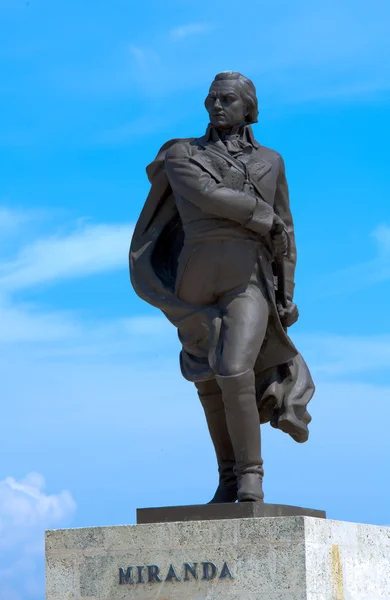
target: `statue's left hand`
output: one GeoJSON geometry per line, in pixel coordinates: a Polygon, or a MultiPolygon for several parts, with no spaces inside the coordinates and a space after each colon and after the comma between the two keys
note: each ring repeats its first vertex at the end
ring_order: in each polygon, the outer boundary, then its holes
{"type": "Polygon", "coordinates": [[[277,308],[280,319],[282,323],[283,327],[287,328],[293,325],[297,321],[299,317],[299,313],[297,305],[291,301],[287,301],[286,308],[279,304],[278,303],[277,308]]]}

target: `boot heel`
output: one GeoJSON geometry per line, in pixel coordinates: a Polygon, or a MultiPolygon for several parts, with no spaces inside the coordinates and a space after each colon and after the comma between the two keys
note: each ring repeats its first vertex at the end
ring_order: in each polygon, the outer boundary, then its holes
{"type": "Polygon", "coordinates": [[[264,495],[262,487],[262,479],[260,474],[254,473],[246,473],[240,478],[238,496],[238,502],[263,502],[264,498],[264,495]]]}
{"type": "Polygon", "coordinates": [[[264,503],[264,498],[259,498],[254,496],[246,495],[248,496],[241,497],[239,498],[239,502],[255,502],[264,503]]]}

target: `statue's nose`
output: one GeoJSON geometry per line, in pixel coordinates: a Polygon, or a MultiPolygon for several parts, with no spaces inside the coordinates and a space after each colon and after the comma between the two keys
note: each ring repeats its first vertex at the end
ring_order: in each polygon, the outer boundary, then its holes
{"type": "Polygon", "coordinates": [[[222,108],[222,105],[219,99],[220,98],[217,98],[214,105],[214,108],[222,108]]]}

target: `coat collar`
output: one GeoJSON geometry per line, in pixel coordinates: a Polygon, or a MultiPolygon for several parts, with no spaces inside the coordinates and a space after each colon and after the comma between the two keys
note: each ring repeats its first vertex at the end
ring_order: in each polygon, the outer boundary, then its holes
{"type": "MultiPolygon", "coordinates": [[[[252,128],[249,124],[244,124],[236,127],[231,133],[233,135],[237,135],[237,134],[254,147],[256,150],[259,149],[260,145],[255,139],[252,128]]],[[[197,139],[198,144],[204,147],[208,144],[216,144],[224,146],[215,128],[209,123],[205,135],[197,139]]]]}
{"type": "Polygon", "coordinates": [[[209,125],[205,135],[200,138],[194,140],[194,144],[202,148],[205,152],[196,153],[192,158],[193,162],[198,162],[201,166],[220,182],[223,180],[223,176],[215,170],[212,158],[213,155],[222,159],[240,171],[246,176],[249,174],[251,181],[262,198],[263,193],[261,181],[264,176],[271,170],[272,165],[269,161],[264,159],[259,152],[261,148],[260,144],[255,140],[250,125],[245,125],[242,129],[242,134],[246,136],[246,140],[253,145],[255,151],[245,167],[235,158],[229,154],[224,144],[220,139],[214,127],[209,125]]]}

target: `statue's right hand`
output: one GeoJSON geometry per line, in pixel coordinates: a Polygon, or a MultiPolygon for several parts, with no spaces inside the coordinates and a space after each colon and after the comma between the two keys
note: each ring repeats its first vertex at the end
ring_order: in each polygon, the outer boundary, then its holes
{"type": "Polygon", "coordinates": [[[276,233],[280,233],[285,230],[285,225],[282,219],[275,213],[273,217],[273,223],[271,231],[271,235],[276,233]]]}
{"type": "Polygon", "coordinates": [[[277,307],[278,313],[283,326],[286,328],[290,327],[297,321],[299,317],[299,313],[297,305],[291,301],[287,301],[286,306],[284,307],[278,303],[277,307]]]}
{"type": "Polygon", "coordinates": [[[279,216],[275,214],[274,217],[273,226],[271,230],[271,236],[274,254],[276,256],[283,256],[287,254],[288,248],[288,238],[285,226],[282,220],[279,216]]]}

